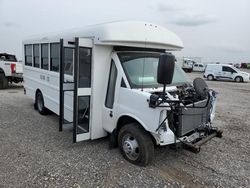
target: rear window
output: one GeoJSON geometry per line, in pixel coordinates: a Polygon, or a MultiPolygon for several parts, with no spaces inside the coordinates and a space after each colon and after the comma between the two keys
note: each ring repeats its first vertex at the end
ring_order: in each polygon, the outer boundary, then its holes
{"type": "Polygon", "coordinates": [[[9,61],[13,62],[17,62],[17,60],[15,56],[14,55],[4,54],[0,54],[0,60],[9,61]]]}

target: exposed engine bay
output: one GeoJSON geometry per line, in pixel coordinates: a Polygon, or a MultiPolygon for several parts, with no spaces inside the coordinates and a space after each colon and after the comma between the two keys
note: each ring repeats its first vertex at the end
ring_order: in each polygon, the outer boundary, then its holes
{"type": "Polygon", "coordinates": [[[216,99],[217,93],[213,90],[208,88],[207,84],[202,78],[197,78],[193,81],[193,85],[189,84],[184,84],[180,86],[177,86],[177,90],[172,92],[166,93],[163,89],[163,92],[155,92],[151,94],[149,102],[149,106],[152,108],[165,107],[171,108],[167,112],[166,117],[156,130],[158,130],[164,126],[164,122],[168,121],[169,128],[171,129],[175,136],[177,140],[185,145],[189,149],[195,152],[200,152],[200,145],[201,145],[210,139],[216,136],[221,137],[223,132],[213,127],[211,123],[213,119],[214,115],[216,99]],[[171,95],[172,97],[168,96],[171,95]]]}

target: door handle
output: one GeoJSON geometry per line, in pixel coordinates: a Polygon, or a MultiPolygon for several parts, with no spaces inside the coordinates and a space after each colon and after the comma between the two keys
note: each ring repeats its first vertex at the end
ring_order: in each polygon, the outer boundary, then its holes
{"type": "Polygon", "coordinates": [[[109,115],[112,119],[113,115],[113,113],[114,112],[110,111],[109,115]]]}

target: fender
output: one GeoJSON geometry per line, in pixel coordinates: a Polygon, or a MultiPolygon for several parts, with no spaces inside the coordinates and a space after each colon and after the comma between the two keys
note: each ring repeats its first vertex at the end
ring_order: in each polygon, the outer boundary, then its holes
{"type": "Polygon", "coordinates": [[[120,119],[121,118],[125,116],[129,117],[133,119],[139,123],[143,128],[144,129],[151,134],[151,137],[154,138],[154,141],[156,141],[153,135],[148,131],[147,127],[144,122],[140,119],[131,114],[127,113],[123,113],[119,115],[115,122],[115,126],[110,135],[109,136],[109,146],[110,148],[114,148],[118,146],[118,142],[117,140],[119,129],[123,126],[119,127],[118,126],[118,122],[120,119]]]}
{"type": "Polygon", "coordinates": [[[150,132],[148,128],[144,122],[140,119],[132,114],[128,113],[123,113],[119,115],[115,122],[115,126],[116,124],[115,129],[116,129],[118,125],[118,122],[121,117],[126,116],[130,117],[137,121],[139,124],[140,122],[140,124],[146,131],[150,132]]]}

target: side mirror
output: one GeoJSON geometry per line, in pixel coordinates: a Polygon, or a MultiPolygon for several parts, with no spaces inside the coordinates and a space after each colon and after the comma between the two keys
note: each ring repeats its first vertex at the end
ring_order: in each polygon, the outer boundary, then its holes
{"type": "Polygon", "coordinates": [[[157,78],[157,82],[164,85],[171,84],[172,82],[174,72],[175,64],[175,56],[171,54],[164,54],[160,56],[158,65],[157,78]]]}

